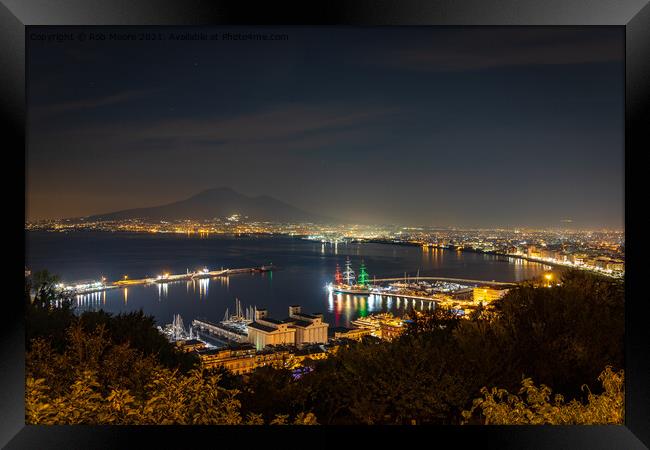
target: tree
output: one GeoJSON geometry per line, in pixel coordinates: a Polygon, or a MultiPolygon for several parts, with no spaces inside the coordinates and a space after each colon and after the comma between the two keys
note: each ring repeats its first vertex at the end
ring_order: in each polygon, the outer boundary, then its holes
{"type": "Polygon", "coordinates": [[[119,344],[128,343],[130,347],[140,350],[146,356],[153,355],[160,363],[169,368],[179,368],[184,374],[198,366],[198,359],[195,354],[178,351],[156,328],[153,316],[147,316],[140,310],[133,312],[113,315],[103,311],[93,312],[86,312],[80,316],[85,330],[97,329],[98,326],[103,325],[110,336],[112,342],[119,344]]]}
{"type": "MultiPolygon", "coordinates": [[[[622,372],[616,372],[623,363],[623,288],[620,282],[584,273],[568,272],[561,277],[562,285],[544,288],[523,284],[485,309],[464,319],[440,308],[427,313],[408,311],[412,320],[403,334],[390,342],[368,337],[345,345],[326,359],[310,362],[312,370],[295,380],[289,370],[263,367],[242,378],[224,370],[202,371],[189,354],[182,354],[156,330],[154,320],[141,312],[114,316],[105,312],[76,314],[49,307],[51,301],[28,302],[28,325],[32,338],[28,344],[27,365],[26,417],[29,423],[244,424],[315,424],[317,420],[325,424],[456,424],[466,421],[497,423],[620,423],[622,419],[622,372]],[[580,388],[581,383],[599,378],[601,385],[580,388]]],[[[43,299],[51,294],[41,289],[43,299]]]]}
{"type": "Polygon", "coordinates": [[[51,342],[54,348],[62,349],[65,341],[65,332],[75,317],[73,311],[71,298],[55,286],[59,278],[45,270],[34,273],[31,277],[25,278],[25,289],[26,345],[28,350],[34,338],[44,338],[51,342]]]}
{"type": "Polygon", "coordinates": [[[146,356],[139,350],[131,348],[127,342],[114,343],[103,322],[91,331],[85,330],[81,320],[76,320],[66,331],[66,344],[62,353],[57,352],[48,342],[41,338],[35,339],[27,355],[26,421],[35,424],[238,424],[242,422],[239,410],[241,405],[236,397],[239,391],[223,388],[220,384],[218,374],[205,374],[199,370],[192,370],[187,374],[164,367],[151,355],[146,356]]]}
{"type": "Polygon", "coordinates": [[[605,366],[610,365],[616,368],[623,368],[624,310],[623,282],[581,271],[570,270],[562,273],[560,286],[549,288],[539,288],[524,286],[512,290],[503,298],[495,303],[497,317],[491,326],[499,335],[498,340],[504,345],[503,349],[510,354],[512,360],[517,362],[505,387],[515,389],[523,375],[537,380],[568,396],[581,396],[581,391],[577,388],[586,380],[595,380],[605,366]]]}
{"type": "Polygon", "coordinates": [[[60,295],[60,291],[56,287],[58,280],[58,276],[50,273],[46,270],[42,270],[34,273],[32,276],[31,282],[26,278],[26,285],[30,288],[27,292],[34,291],[34,296],[31,302],[38,306],[45,307],[51,307],[54,300],[56,300],[60,295]]]}
{"type": "MultiPolygon", "coordinates": [[[[291,424],[294,425],[319,425],[314,414],[310,412],[308,413],[301,412],[296,416],[291,424]]],[[[273,425],[289,425],[289,415],[285,414],[279,414],[268,424],[273,425]]]]}
{"type": "Polygon", "coordinates": [[[294,398],[293,389],[296,383],[292,383],[293,379],[291,371],[287,369],[278,369],[268,366],[257,368],[249,377],[247,382],[241,385],[241,391],[239,398],[243,405],[243,414],[251,413],[260,414],[265,421],[272,421],[277,414],[295,414],[293,403],[294,398]]]}
{"type": "Polygon", "coordinates": [[[310,412],[304,413],[305,412],[300,412],[295,418],[293,424],[296,425],[318,425],[318,423],[314,414],[310,412]]]}
{"type": "Polygon", "coordinates": [[[510,394],[507,390],[494,388],[488,389],[484,387],[481,391],[483,397],[475,399],[471,409],[462,413],[468,423],[478,412],[482,416],[484,424],[502,425],[523,424],[540,425],[544,424],[561,425],[569,425],[582,424],[588,425],[601,424],[622,424],[624,417],[624,371],[614,372],[609,366],[597,377],[603,388],[603,393],[598,395],[592,393],[586,385],[582,387],[588,394],[587,402],[581,402],[575,399],[567,403],[562,395],[556,394],[551,402],[552,391],[548,386],[542,385],[537,387],[530,378],[523,379],[518,395],[510,394]]]}

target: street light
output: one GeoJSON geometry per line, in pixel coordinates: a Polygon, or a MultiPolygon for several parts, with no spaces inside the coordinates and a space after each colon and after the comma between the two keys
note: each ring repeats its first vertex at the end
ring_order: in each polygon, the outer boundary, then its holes
{"type": "Polygon", "coordinates": [[[550,287],[550,283],[552,279],[553,278],[552,273],[548,273],[544,275],[544,276],[547,281],[547,287],[550,287]]]}

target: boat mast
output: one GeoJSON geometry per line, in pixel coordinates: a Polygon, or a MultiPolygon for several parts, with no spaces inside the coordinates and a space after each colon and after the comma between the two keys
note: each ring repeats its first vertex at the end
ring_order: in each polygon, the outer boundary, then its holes
{"type": "Polygon", "coordinates": [[[354,281],[355,277],[355,274],[351,267],[351,262],[349,258],[350,257],[347,257],[346,262],[346,269],[343,274],[345,280],[347,285],[352,285],[354,281]]]}
{"type": "Polygon", "coordinates": [[[362,260],[359,271],[358,284],[364,286],[367,284],[368,280],[368,275],[363,260],[362,260]]]}

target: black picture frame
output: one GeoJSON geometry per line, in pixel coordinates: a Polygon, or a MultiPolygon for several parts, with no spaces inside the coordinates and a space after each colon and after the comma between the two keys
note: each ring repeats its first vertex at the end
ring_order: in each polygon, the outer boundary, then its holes
{"type": "MultiPolygon", "coordinates": [[[[649,146],[650,107],[650,6],[647,0],[485,0],[303,2],[302,6],[277,4],[252,7],[246,2],[186,0],[107,1],[91,0],[0,0],[0,88],[4,149],[5,181],[14,173],[25,173],[25,159],[19,156],[26,150],[25,131],[26,104],[25,75],[26,49],[26,26],[92,25],[314,25],[371,26],[375,25],[496,26],[624,26],[626,39],[625,149],[626,319],[626,383],[625,426],[528,427],[522,426],[375,428],[303,427],[299,430],[311,441],[300,445],[339,445],[344,438],[346,445],[356,445],[370,435],[390,443],[412,445],[424,438],[433,445],[443,439],[451,439],[455,446],[473,444],[491,448],[544,448],[637,449],[650,447],[650,357],[650,331],[643,313],[642,242],[641,228],[645,223],[635,211],[643,204],[634,202],[633,192],[643,192],[642,156],[649,146]]],[[[270,440],[292,438],[281,445],[294,445],[297,431],[294,427],[259,428],[239,427],[150,427],[26,426],[24,420],[24,318],[20,283],[11,282],[16,289],[5,294],[3,302],[0,374],[1,445],[11,448],[131,448],[138,441],[163,448],[200,445],[221,446],[226,438],[247,442],[260,436],[270,440]]],[[[14,212],[4,220],[10,223],[20,221],[24,240],[24,221],[14,212]]],[[[12,275],[19,278],[22,267],[12,262],[12,275]]],[[[15,187],[6,183],[7,197],[12,197],[15,187]]]]}

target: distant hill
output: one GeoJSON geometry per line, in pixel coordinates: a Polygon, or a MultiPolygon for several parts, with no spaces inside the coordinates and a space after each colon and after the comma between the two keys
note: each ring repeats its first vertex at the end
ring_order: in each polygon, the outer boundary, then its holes
{"type": "Polygon", "coordinates": [[[109,220],[132,219],[136,218],[154,220],[169,220],[192,219],[202,220],[227,217],[236,213],[251,220],[283,222],[295,222],[332,223],[337,222],[332,219],[305,211],[276,199],[265,195],[253,197],[246,196],[229,188],[222,187],[203,191],[187,199],[159,206],[142,208],[130,209],[91,216],[86,219],[93,220],[109,220]]]}

